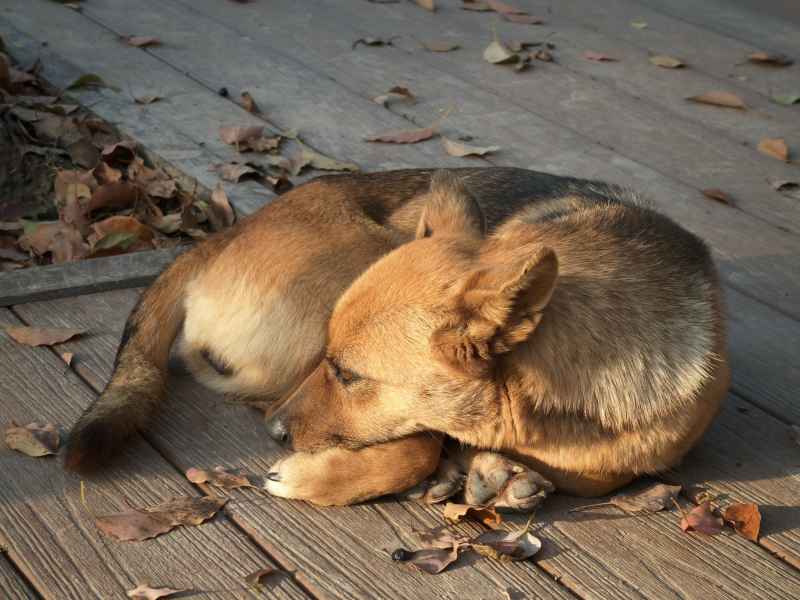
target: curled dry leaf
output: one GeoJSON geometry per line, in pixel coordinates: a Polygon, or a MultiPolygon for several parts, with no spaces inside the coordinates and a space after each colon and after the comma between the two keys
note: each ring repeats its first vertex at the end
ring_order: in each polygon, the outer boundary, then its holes
{"type": "Polygon", "coordinates": [[[764,154],[785,162],[788,162],[789,158],[789,149],[784,139],[780,138],[763,138],[758,145],[758,150],[764,154]]]}
{"type": "Polygon", "coordinates": [[[133,205],[136,201],[139,195],[139,189],[132,183],[125,181],[118,181],[113,183],[109,183],[99,186],[92,195],[88,205],[89,213],[100,210],[109,210],[114,211],[127,208],[133,205]]]}
{"type": "Polygon", "coordinates": [[[321,170],[338,171],[347,171],[354,172],[359,170],[359,166],[354,163],[339,161],[318,152],[298,141],[300,148],[299,153],[292,157],[291,161],[292,165],[291,171],[292,175],[297,175],[304,167],[309,166],[315,169],[321,170]]]}
{"type": "Polygon", "coordinates": [[[748,60],[753,63],[766,65],[783,67],[792,65],[795,61],[793,59],[784,54],[780,54],[764,52],[754,52],[748,56],[748,60]]]}
{"type": "Polygon", "coordinates": [[[227,470],[220,466],[216,466],[213,470],[206,470],[195,468],[188,469],[185,474],[187,479],[191,482],[196,484],[205,483],[219,487],[230,489],[245,487],[254,487],[248,477],[239,472],[231,470],[227,470]]]}
{"type": "Polygon", "coordinates": [[[650,56],[649,61],[653,64],[660,67],[672,69],[685,67],[685,63],[679,59],[669,56],[661,55],[650,56]]]}
{"type": "Polygon", "coordinates": [[[617,59],[605,54],[593,51],[586,51],[582,54],[585,59],[597,62],[615,62],[619,59],[617,59]]]}
{"type": "Polygon", "coordinates": [[[140,48],[145,47],[156,46],[161,45],[161,41],[158,38],[150,36],[122,36],[121,38],[127,45],[140,48]]]}
{"type": "Polygon", "coordinates": [[[136,143],[130,140],[126,140],[106,146],[102,150],[101,154],[104,161],[110,163],[117,163],[128,164],[134,161],[135,155],[136,143]]]}
{"type": "Polygon", "coordinates": [[[246,163],[231,162],[214,165],[208,170],[217,171],[221,178],[226,181],[237,183],[246,178],[257,178],[261,175],[258,170],[246,163]]]}
{"type": "Polygon", "coordinates": [[[462,546],[470,541],[467,537],[449,530],[444,526],[440,526],[429,530],[423,531],[413,530],[422,545],[427,548],[433,548],[448,549],[457,546],[462,546]]]}
{"type": "Polygon", "coordinates": [[[188,591],[189,590],[183,589],[159,588],[153,588],[144,584],[142,584],[134,589],[127,591],[126,593],[128,597],[134,600],[157,600],[161,598],[165,598],[172,595],[188,591]]]}
{"type": "Polygon", "coordinates": [[[493,507],[484,507],[453,503],[448,502],[445,506],[443,511],[443,515],[446,520],[456,523],[468,518],[475,520],[493,528],[497,527],[502,522],[502,518],[493,507]]]}
{"type": "Polygon", "coordinates": [[[427,50],[431,52],[439,53],[443,53],[453,51],[459,49],[461,46],[457,43],[445,41],[430,41],[426,42],[422,42],[422,46],[427,50]]]}
{"type": "Polygon", "coordinates": [[[262,585],[262,580],[267,577],[277,572],[275,568],[271,567],[265,567],[249,574],[245,577],[245,581],[248,585],[253,587],[257,587],[262,585]]]}
{"type": "Polygon", "coordinates": [[[254,114],[258,114],[261,112],[250,93],[244,90],[241,94],[241,100],[242,106],[246,111],[254,114]]]}
{"type": "Polygon", "coordinates": [[[665,509],[673,505],[674,498],[679,494],[682,488],[680,485],[670,485],[658,483],[654,484],[643,490],[634,493],[617,495],[602,503],[592,504],[574,508],[569,512],[574,512],[601,507],[612,506],[618,508],[627,513],[654,513],[665,509]]]}
{"type": "Polygon", "coordinates": [[[113,216],[91,225],[92,232],[88,237],[93,256],[106,255],[152,247],[151,242],[154,236],[153,231],[134,217],[128,216],[113,216]]]}
{"type": "Polygon", "coordinates": [[[545,23],[545,20],[542,18],[537,16],[525,14],[503,14],[502,16],[504,20],[514,23],[518,24],[531,25],[540,25],[545,23]]]}
{"type": "Polygon", "coordinates": [[[695,507],[681,519],[680,526],[681,530],[685,532],[694,531],[708,535],[716,535],[722,530],[723,520],[714,514],[712,507],[710,502],[707,501],[695,507]]]}
{"type": "Polygon", "coordinates": [[[96,525],[103,533],[120,541],[139,541],[152,538],[167,532],[178,526],[198,525],[214,516],[225,503],[225,499],[213,497],[188,497],[173,500],[151,507],[140,509],[134,509],[110,515],[98,517],[95,521],[96,525]]]}
{"type": "Polygon", "coordinates": [[[221,127],[219,130],[220,139],[227,144],[239,144],[262,136],[264,128],[263,126],[231,126],[229,127],[221,127]]]}
{"type": "Polygon", "coordinates": [[[112,167],[105,162],[101,162],[93,169],[92,174],[94,179],[101,184],[114,183],[120,181],[122,178],[122,172],[119,170],[112,167]]]}
{"type": "Polygon", "coordinates": [[[155,95],[144,95],[140,96],[134,97],[135,104],[148,105],[156,102],[162,99],[162,97],[155,95]]]}
{"type": "Polygon", "coordinates": [[[30,346],[50,346],[62,343],[81,335],[86,331],[80,329],[66,328],[43,328],[24,326],[9,326],[4,329],[9,336],[18,343],[30,346]]]}
{"type": "Polygon", "coordinates": [[[724,521],[731,523],[736,531],[745,538],[754,542],[758,542],[761,520],[761,515],[758,506],[753,503],[735,503],[726,507],[723,513],[723,517],[724,521]]]}
{"type": "Polygon", "coordinates": [[[800,181],[778,180],[771,182],[771,184],[774,190],[788,197],[800,200],[800,181]]]}
{"type": "Polygon", "coordinates": [[[732,206],[733,204],[731,197],[728,194],[721,190],[716,188],[703,189],[702,192],[705,197],[727,205],[732,206]]]}
{"type": "Polygon", "coordinates": [[[744,110],[747,108],[745,104],[740,97],[732,93],[724,91],[712,91],[700,95],[688,97],[687,100],[692,102],[716,106],[744,110]]]}
{"type": "Polygon", "coordinates": [[[392,46],[392,42],[391,39],[387,40],[382,38],[368,36],[361,38],[354,41],[352,45],[352,49],[355,49],[357,46],[362,45],[377,47],[392,46]]]}
{"type": "Polygon", "coordinates": [[[442,143],[447,153],[451,156],[457,157],[474,156],[483,156],[490,153],[497,152],[501,148],[498,146],[489,146],[483,147],[470,145],[443,137],[442,138],[442,143]]]}
{"type": "Polygon", "coordinates": [[[433,137],[437,133],[433,127],[424,128],[409,130],[394,130],[368,137],[365,141],[372,142],[405,144],[416,143],[427,140],[433,137]]]}
{"type": "Polygon", "coordinates": [[[394,101],[403,102],[407,102],[412,104],[416,102],[416,97],[408,88],[400,86],[394,86],[384,94],[374,97],[373,101],[385,107],[394,101]]]}
{"type": "Polygon", "coordinates": [[[429,548],[413,551],[409,551],[401,549],[394,552],[392,558],[409,564],[419,570],[429,574],[438,574],[445,570],[447,567],[458,559],[459,547],[455,545],[451,547],[445,548],[429,548]]]}
{"type": "Polygon", "coordinates": [[[483,58],[488,62],[492,64],[501,64],[519,61],[519,56],[504,44],[498,40],[493,40],[484,51],[483,58]]]}
{"type": "Polygon", "coordinates": [[[527,528],[516,532],[511,532],[496,530],[486,532],[471,540],[470,545],[479,554],[503,561],[517,561],[526,560],[538,553],[542,545],[541,540],[529,532],[527,528]]]}
{"type": "Polygon", "coordinates": [[[31,457],[40,457],[55,454],[60,446],[60,435],[54,424],[40,424],[35,422],[24,426],[18,426],[13,423],[5,429],[5,442],[7,447],[31,457]]]}

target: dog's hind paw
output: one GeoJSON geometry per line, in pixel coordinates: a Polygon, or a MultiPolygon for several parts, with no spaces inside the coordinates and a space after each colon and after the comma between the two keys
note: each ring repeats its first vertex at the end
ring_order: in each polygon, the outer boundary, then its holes
{"type": "Polygon", "coordinates": [[[555,490],[554,485],[535,471],[520,463],[511,460],[500,454],[492,452],[480,452],[472,459],[464,490],[465,502],[471,505],[486,505],[523,512],[528,512],[538,507],[548,494],[555,490]]]}

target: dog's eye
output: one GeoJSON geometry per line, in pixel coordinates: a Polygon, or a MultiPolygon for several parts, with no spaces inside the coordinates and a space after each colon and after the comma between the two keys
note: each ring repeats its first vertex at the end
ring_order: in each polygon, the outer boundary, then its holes
{"type": "Polygon", "coordinates": [[[335,361],[329,360],[332,369],[336,378],[342,385],[347,386],[360,379],[359,375],[338,365],[335,361]]]}

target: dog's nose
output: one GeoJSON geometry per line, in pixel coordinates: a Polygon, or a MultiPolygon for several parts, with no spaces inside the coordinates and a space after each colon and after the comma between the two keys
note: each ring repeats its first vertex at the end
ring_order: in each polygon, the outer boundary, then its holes
{"type": "Polygon", "coordinates": [[[274,417],[267,422],[267,431],[270,437],[277,442],[285,446],[289,446],[291,442],[289,431],[284,421],[279,417],[274,417]]]}

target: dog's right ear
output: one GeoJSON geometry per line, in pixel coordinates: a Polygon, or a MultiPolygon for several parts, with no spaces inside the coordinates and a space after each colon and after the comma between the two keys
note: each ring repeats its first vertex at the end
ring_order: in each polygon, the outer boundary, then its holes
{"type": "Polygon", "coordinates": [[[467,190],[460,178],[450,171],[441,170],[434,173],[431,180],[431,185],[426,204],[423,209],[416,233],[417,239],[439,235],[467,236],[481,238],[485,235],[487,227],[484,216],[477,202],[467,190]]]}

